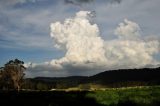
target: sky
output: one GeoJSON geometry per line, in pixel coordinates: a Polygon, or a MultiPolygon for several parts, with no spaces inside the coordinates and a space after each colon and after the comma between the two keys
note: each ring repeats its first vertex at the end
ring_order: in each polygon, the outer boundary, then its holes
{"type": "Polygon", "coordinates": [[[160,39],[160,12],[159,14],[160,6],[160,0],[0,0],[0,66],[2,66],[9,60],[17,58],[24,61],[27,68],[26,72],[26,77],[35,77],[39,76],[54,77],[58,77],[78,75],[89,76],[107,70],[130,68],[138,68],[159,66],[160,58],[160,45],[159,47],[160,39]]]}

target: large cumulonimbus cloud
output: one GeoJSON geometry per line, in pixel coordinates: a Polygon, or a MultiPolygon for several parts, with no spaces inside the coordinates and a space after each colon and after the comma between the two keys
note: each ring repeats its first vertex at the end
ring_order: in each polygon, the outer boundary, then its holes
{"type": "Polygon", "coordinates": [[[90,16],[91,12],[87,11],[81,11],[77,13],[75,18],[71,19],[66,19],[64,23],[62,25],[60,22],[52,23],[51,26],[51,36],[54,40],[56,44],[55,43],[55,47],[66,50],[66,54],[65,55],[61,60],[71,63],[77,63],[96,62],[100,63],[101,62],[103,63],[107,61],[105,57],[104,42],[101,38],[99,34],[99,30],[97,25],[95,24],[91,24],[89,21],[90,16]]]}
{"type": "Polygon", "coordinates": [[[119,25],[114,31],[117,38],[111,40],[105,41],[101,38],[99,29],[97,24],[92,24],[90,21],[93,12],[87,11],[81,11],[77,13],[75,17],[66,19],[63,23],[59,22],[55,22],[50,25],[51,32],[51,36],[54,41],[55,47],[65,51],[65,56],[59,59],[55,59],[42,65],[33,65],[32,69],[37,69],[41,66],[41,69],[46,70],[48,66],[50,71],[53,69],[57,76],[82,75],[89,75],[93,74],[97,72],[104,71],[108,69],[131,68],[136,68],[143,67],[149,64],[156,64],[158,63],[154,57],[155,54],[159,52],[159,42],[156,40],[145,41],[141,36],[140,31],[141,30],[138,24],[135,23],[126,19],[121,23],[119,25]]]}
{"type": "Polygon", "coordinates": [[[51,24],[51,37],[54,39],[55,43],[55,47],[66,50],[66,53],[64,57],[58,60],[54,60],[50,63],[54,64],[56,63],[60,64],[67,63],[82,64],[86,65],[87,63],[102,64],[108,66],[106,67],[121,65],[127,67],[137,67],[142,66],[156,62],[156,61],[153,57],[154,54],[158,52],[158,50],[159,42],[154,40],[155,41],[150,41],[146,42],[143,40],[141,38],[139,25],[126,19],[125,18],[124,23],[120,23],[118,28],[115,31],[115,35],[117,35],[117,39],[115,39],[108,41],[104,41],[100,36],[99,29],[97,25],[95,24],[91,24],[89,20],[91,15],[90,16],[91,12],[87,11],[81,11],[77,13],[75,17],[70,19],[66,19],[64,23],[56,22],[51,24]]]}

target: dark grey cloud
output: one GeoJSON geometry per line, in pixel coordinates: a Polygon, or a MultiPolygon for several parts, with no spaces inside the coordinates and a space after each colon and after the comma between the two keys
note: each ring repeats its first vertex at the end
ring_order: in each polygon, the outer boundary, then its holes
{"type": "Polygon", "coordinates": [[[89,3],[95,1],[93,0],[64,0],[65,3],[68,4],[81,5],[83,3],[89,3]]]}
{"type": "Polygon", "coordinates": [[[123,1],[121,0],[108,0],[108,2],[113,3],[121,3],[123,1]]]}
{"type": "MultiPolygon", "coordinates": [[[[67,4],[80,5],[93,2],[97,2],[99,1],[97,0],[65,0],[63,1],[67,4]]],[[[121,3],[122,0],[103,0],[98,2],[110,3],[112,4],[113,3],[121,3]]]]}

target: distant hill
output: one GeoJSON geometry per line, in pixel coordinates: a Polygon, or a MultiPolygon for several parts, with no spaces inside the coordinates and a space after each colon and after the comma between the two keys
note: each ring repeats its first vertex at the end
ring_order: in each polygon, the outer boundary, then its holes
{"type": "Polygon", "coordinates": [[[37,84],[48,86],[51,88],[66,88],[78,86],[81,84],[95,84],[104,86],[109,87],[116,87],[137,86],[154,85],[160,85],[160,68],[144,68],[142,69],[124,69],[114,70],[102,72],[98,74],[91,76],[87,77],[83,76],[79,76],[61,77],[43,77],[29,78],[25,80],[25,85],[29,84],[35,87],[36,89],[37,84]]]}
{"type": "Polygon", "coordinates": [[[133,84],[134,82],[134,85],[159,85],[160,83],[160,68],[144,68],[142,69],[124,69],[108,71],[103,72],[90,77],[90,82],[93,82],[98,84],[107,85],[118,87],[121,84],[119,83],[123,83],[122,85],[128,86],[133,84]]]}

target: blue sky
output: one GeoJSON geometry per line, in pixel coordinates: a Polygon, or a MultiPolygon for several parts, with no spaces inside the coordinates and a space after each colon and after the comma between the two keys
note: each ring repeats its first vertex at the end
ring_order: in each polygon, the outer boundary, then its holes
{"type": "MultiPolygon", "coordinates": [[[[50,24],[59,21],[63,22],[66,18],[73,17],[79,11],[96,11],[96,17],[92,20],[97,24],[100,31],[101,38],[106,41],[112,40],[112,39],[116,38],[114,31],[123,20],[127,19],[134,22],[138,24],[141,28],[140,33],[144,39],[155,39],[159,41],[160,33],[159,35],[160,27],[160,12],[159,14],[160,6],[160,0],[86,0],[84,3],[84,0],[0,0],[0,51],[1,49],[0,56],[0,66],[3,66],[8,60],[17,58],[23,60],[25,63],[32,62],[37,64],[50,61],[53,59],[59,59],[65,55],[66,51],[55,48],[54,45],[55,44],[54,39],[51,38],[50,33],[51,33],[50,24]]],[[[152,56],[159,62],[159,52],[152,56]]],[[[29,74],[32,76],[32,72],[29,74]]]]}

